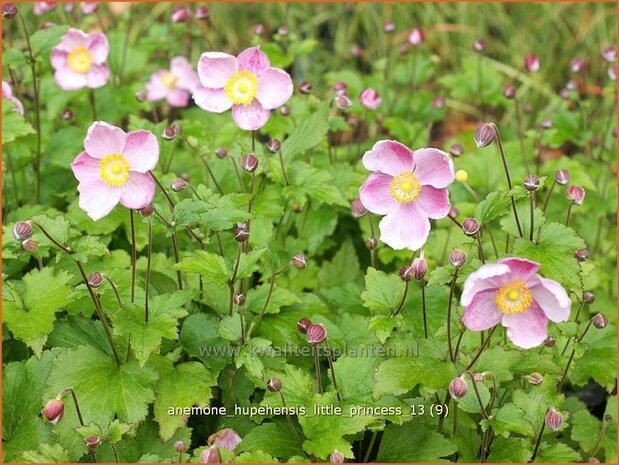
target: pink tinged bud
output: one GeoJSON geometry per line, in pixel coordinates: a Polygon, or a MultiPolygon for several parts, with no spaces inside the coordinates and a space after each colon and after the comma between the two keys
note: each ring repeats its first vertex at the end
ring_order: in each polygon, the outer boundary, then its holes
{"type": "Polygon", "coordinates": [[[450,147],[449,151],[452,156],[457,157],[461,156],[462,155],[464,150],[462,145],[460,144],[454,144],[450,147]]]}
{"type": "Polygon", "coordinates": [[[473,42],[473,49],[479,52],[483,51],[485,49],[486,45],[486,41],[483,39],[478,39],[473,42]]]}
{"type": "Polygon", "coordinates": [[[616,66],[612,66],[608,68],[608,76],[611,81],[616,81],[617,79],[617,70],[616,66]]]}
{"type": "Polygon", "coordinates": [[[423,31],[419,28],[413,28],[415,29],[411,30],[408,36],[408,42],[412,45],[416,47],[420,45],[424,42],[425,37],[423,31]]]}
{"type": "Polygon", "coordinates": [[[303,81],[299,86],[299,91],[303,94],[311,94],[312,90],[312,84],[306,81],[303,81]]]}
{"type": "Polygon", "coordinates": [[[552,431],[556,431],[560,428],[563,423],[563,415],[559,412],[554,409],[555,408],[550,408],[545,417],[545,421],[546,427],[552,431]]]}
{"type": "Polygon", "coordinates": [[[534,372],[530,374],[525,376],[526,381],[530,384],[533,385],[538,385],[542,383],[543,381],[543,377],[540,373],[536,372],[534,372]]]}
{"type": "Polygon", "coordinates": [[[556,183],[563,186],[568,184],[568,183],[570,179],[570,172],[564,169],[560,169],[555,172],[554,178],[556,183]]]}
{"type": "Polygon", "coordinates": [[[231,428],[225,428],[212,435],[208,438],[207,443],[210,446],[214,446],[221,447],[227,449],[231,451],[241,442],[241,437],[231,428]]]}
{"type": "Polygon", "coordinates": [[[162,138],[165,140],[172,140],[175,138],[177,134],[176,127],[172,126],[168,126],[163,129],[162,134],[162,138]]]}
{"type": "Polygon", "coordinates": [[[351,203],[351,211],[352,215],[356,218],[359,218],[363,216],[367,213],[367,209],[365,208],[360,200],[361,199],[354,199],[351,203]]]}
{"type": "Polygon", "coordinates": [[[252,31],[254,35],[259,36],[260,36],[265,33],[265,26],[261,24],[257,24],[253,26],[252,31]]]}
{"type": "Polygon", "coordinates": [[[595,295],[591,292],[587,292],[589,291],[583,293],[582,301],[586,304],[590,304],[594,303],[595,299],[595,295]]]}
{"type": "Polygon", "coordinates": [[[414,278],[414,274],[411,265],[402,266],[399,272],[399,277],[404,281],[409,282],[407,281],[412,281],[414,278]]]}
{"type": "Polygon", "coordinates": [[[454,249],[450,254],[449,257],[449,261],[451,265],[457,268],[461,267],[465,264],[466,260],[466,256],[464,252],[458,249],[454,249]]]}
{"type": "Polygon", "coordinates": [[[480,148],[486,147],[491,144],[494,140],[496,135],[493,126],[488,123],[483,123],[478,126],[475,131],[474,139],[477,147],[480,148]]]}
{"type": "Polygon", "coordinates": [[[464,397],[467,393],[468,387],[466,382],[462,376],[454,378],[450,383],[448,390],[450,395],[453,399],[457,401],[464,397]]]}
{"type": "Polygon", "coordinates": [[[218,147],[215,151],[216,156],[221,159],[225,158],[228,154],[228,150],[227,149],[222,147],[218,147]]]}
{"type": "Polygon", "coordinates": [[[340,464],[344,462],[344,457],[342,453],[336,450],[334,450],[334,451],[330,456],[330,463],[335,464],[340,464]]]}
{"type": "Polygon", "coordinates": [[[438,96],[433,98],[432,103],[433,107],[437,109],[441,109],[443,108],[445,104],[445,100],[444,97],[440,96],[438,96]]]}
{"type": "Polygon", "coordinates": [[[246,298],[244,294],[241,293],[234,295],[233,299],[236,306],[242,306],[245,304],[246,300],[246,298]]]}
{"type": "Polygon", "coordinates": [[[239,223],[237,223],[234,228],[234,239],[238,242],[243,243],[241,242],[246,242],[249,238],[249,231],[247,223],[243,222],[239,223]]]}
{"type": "Polygon", "coordinates": [[[271,139],[267,142],[266,146],[268,151],[272,153],[277,153],[281,148],[281,142],[277,139],[271,139]]]}
{"type": "Polygon", "coordinates": [[[307,318],[301,318],[297,323],[297,329],[300,333],[305,334],[306,334],[308,329],[312,324],[311,320],[307,318]]]}
{"type": "Polygon", "coordinates": [[[41,30],[45,30],[49,29],[54,26],[55,26],[55,23],[51,22],[44,22],[40,27],[41,30]]]}
{"type": "Polygon", "coordinates": [[[602,57],[606,62],[610,63],[614,63],[616,60],[616,49],[614,46],[610,46],[602,50],[602,57]]]}
{"type": "Polygon", "coordinates": [[[285,26],[281,25],[283,26],[279,26],[277,30],[278,35],[285,37],[289,35],[289,29],[285,26]]]}
{"type": "Polygon", "coordinates": [[[98,436],[92,435],[85,438],[85,443],[88,449],[92,451],[93,450],[97,449],[100,445],[101,444],[100,437],[98,436]]]}
{"type": "Polygon", "coordinates": [[[418,282],[423,279],[427,271],[427,263],[425,259],[420,257],[413,260],[411,265],[413,276],[418,282]]]}
{"type": "Polygon", "coordinates": [[[178,6],[173,9],[173,10],[171,18],[173,23],[180,23],[184,22],[188,19],[189,15],[189,11],[186,7],[182,6],[178,6]]]}
{"type": "Polygon", "coordinates": [[[375,89],[371,88],[365,88],[361,93],[359,97],[360,102],[365,108],[369,110],[373,110],[377,109],[380,105],[382,100],[379,94],[375,89]]]}
{"type": "Polygon", "coordinates": [[[141,90],[135,93],[135,95],[136,101],[143,102],[147,100],[147,96],[148,96],[147,92],[145,90],[141,90]]]}
{"type": "Polygon", "coordinates": [[[346,95],[340,95],[335,97],[335,102],[336,106],[339,110],[346,111],[351,108],[352,104],[352,102],[350,98],[346,95]]]}
{"type": "Polygon", "coordinates": [[[187,445],[186,444],[183,440],[179,440],[174,443],[174,448],[176,452],[180,454],[185,453],[187,449],[187,445]]]}
{"type": "Polygon", "coordinates": [[[524,62],[524,67],[527,71],[532,73],[538,71],[540,67],[540,62],[538,56],[534,54],[530,54],[525,57],[524,62]]]}
{"type": "Polygon", "coordinates": [[[92,272],[89,276],[87,281],[89,286],[92,288],[99,288],[103,283],[104,278],[103,277],[101,273],[97,272],[92,272]]]}
{"type": "Polygon", "coordinates": [[[154,208],[152,204],[150,204],[138,210],[138,214],[142,217],[147,217],[151,216],[154,212],[154,208]]]}
{"type": "Polygon", "coordinates": [[[465,235],[469,236],[473,236],[477,234],[480,228],[480,224],[478,220],[474,218],[466,218],[462,223],[462,229],[465,235]]]}
{"type": "Polygon", "coordinates": [[[455,219],[457,218],[459,214],[459,210],[456,208],[452,206],[451,206],[449,211],[448,214],[449,217],[455,219]]]}
{"type": "Polygon", "coordinates": [[[550,336],[548,336],[543,342],[544,346],[548,347],[549,348],[553,347],[556,345],[556,341],[554,337],[550,336]]]}
{"type": "Polygon", "coordinates": [[[569,186],[566,191],[567,198],[577,205],[582,205],[585,197],[585,191],[583,187],[577,186],[569,186]]]}
{"type": "Polygon", "coordinates": [[[327,332],[325,328],[322,324],[312,324],[307,330],[306,336],[307,342],[311,345],[317,345],[321,343],[325,340],[327,336],[327,332]]]}
{"type": "Polygon", "coordinates": [[[360,58],[363,54],[364,50],[363,49],[360,45],[356,44],[351,48],[350,52],[353,57],[360,58]]]}
{"type": "Polygon", "coordinates": [[[253,154],[249,154],[242,157],[240,163],[242,168],[246,171],[250,173],[254,172],[257,169],[258,165],[258,161],[257,157],[253,154]]]}
{"type": "Polygon", "coordinates": [[[516,88],[515,86],[510,84],[511,85],[505,85],[503,88],[503,96],[508,99],[512,99],[515,98],[516,94],[516,88]]]}
{"type": "Polygon", "coordinates": [[[196,7],[195,16],[195,18],[199,20],[204,20],[209,18],[210,16],[210,12],[208,7],[203,5],[196,7]]]}
{"type": "Polygon", "coordinates": [[[591,320],[593,325],[594,326],[599,329],[602,329],[606,327],[608,323],[608,319],[607,318],[604,314],[599,313],[595,315],[594,315],[591,320]]]}
{"type": "Polygon", "coordinates": [[[588,250],[586,249],[579,249],[574,254],[576,259],[580,262],[582,262],[586,261],[590,254],[588,250]]]}
{"type": "Polygon", "coordinates": [[[571,72],[576,73],[580,72],[583,69],[584,65],[584,60],[578,57],[574,57],[570,62],[570,68],[571,72]]]}
{"type": "Polygon", "coordinates": [[[2,12],[3,18],[7,19],[11,19],[15,17],[17,15],[18,11],[16,5],[12,3],[6,3],[2,5],[2,12]]]}
{"type": "Polygon", "coordinates": [[[388,33],[390,33],[394,31],[396,26],[395,27],[395,23],[391,21],[390,21],[383,23],[383,32],[388,33]]]}
{"type": "Polygon", "coordinates": [[[532,192],[536,191],[539,188],[540,184],[540,180],[538,176],[531,174],[527,176],[526,176],[523,183],[524,186],[527,191],[532,192]]]}
{"type": "Polygon", "coordinates": [[[73,119],[74,115],[73,111],[71,109],[67,108],[65,108],[61,114],[61,118],[65,121],[69,121],[73,119]]]}
{"type": "Polygon", "coordinates": [[[211,446],[206,449],[201,453],[199,458],[201,463],[219,463],[220,459],[218,450],[216,446],[211,446]]]}
{"type": "Polygon", "coordinates": [[[377,248],[378,244],[378,242],[376,238],[372,237],[369,237],[365,242],[366,247],[370,250],[373,250],[377,248]]]}
{"type": "Polygon", "coordinates": [[[31,223],[28,221],[19,221],[15,223],[12,233],[15,239],[19,241],[23,241],[31,237],[33,232],[31,223]]]}
{"type": "Polygon", "coordinates": [[[61,400],[57,399],[52,399],[45,404],[43,411],[45,417],[51,424],[55,425],[63,418],[64,412],[64,404],[61,400]]]}
{"type": "Polygon", "coordinates": [[[175,178],[171,183],[171,189],[175,192],[181,192],[185,190],[187,188],[188,184],[184,179],[180,178],[175,178]]]}
{"type": "Polygon", "coordinates": [[[553,125],[552,120],[548,119],[544,119],[541,123],[541,127],[544,129],[548,129],[552,128],[553,125]]]}
{"type": "Polygon", "coordinates": [[[290,114],[290,108],[287,106],[284,105],[280,107],[280,114],[283,116],[289,116],[290,114]]]}
{"type": "Polygon", "coordinates": [[[22,242],[22,248],[27,252],[35,252],[38,248],[38,243],[35,241],[31,239],[27,239],[22,242]]]}
{"type": "Polygon", "coordinates": [[[347,86],[345,82],[341,81],[337,82],[333,85],[333,91],[336,96],[343,95],[347,94],[347,86]]]}
{"type": "Polygon", "coordinates": [[[280,380],[277,378],[273,377],[268,380],[267,385],[267,389],[271,392],[280,392],[282,388],[282,384],[280,380]]]}
{"type": "Polygon", "coordinates": [[[577,85],[573,80],[569,80],[566,84],[566,89],[570,91],[573,91],[577,89],[577,85]]]}
{"type": "Polygon", "coordinates": [[[292,266],[297,269],[302,269],[306,268],[307,264],[307,263],[305,255],[301,254],[296,254],[298,255],[293,256],[291,262],[292,266]]]}
{"type": "Polygon", "coordinates": [[[483,382],[484,380],[484,374],[482,373],[475,373],[473,376],[474,383],[475,382],[483,382]]]}

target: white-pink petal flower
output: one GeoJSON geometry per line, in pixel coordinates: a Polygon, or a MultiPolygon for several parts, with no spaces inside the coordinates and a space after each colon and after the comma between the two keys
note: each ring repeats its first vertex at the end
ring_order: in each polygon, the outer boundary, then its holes
{"type": "Polygon", "coordinates": [[[170,106],[177,107],[185,107],[189,103],[190,94],[193,93],[198,85],[198,77],[188,60],[184,57],[178,56],[171,60],[169,70],[159,70],[154,72],[146,85],[147,97],[147,101],[157,101],[165,98],[170,106]]]}

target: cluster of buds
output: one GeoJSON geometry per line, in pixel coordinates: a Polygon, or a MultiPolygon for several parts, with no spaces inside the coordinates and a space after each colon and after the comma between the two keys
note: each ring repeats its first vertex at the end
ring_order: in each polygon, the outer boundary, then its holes
{"type": "Polygon", "coordinates": [[[404,266],[400,269],[399,274],[400,278],[404,281],[410,281],[414,279],[420,282],[424,277],[427,271],[427,263],[422,254],[422,256],[413,260],[411,264],[404,266]]]}
{"type": "MultiPolygon", "coordinates": [[[[188,7],[180,5],[182,6],[175,6],[172,11],[171,18],[172,22],[177,23],[182,23],[187,21],[190,17],[191,13],[188,7]]],[[[207,6],[201,5],[196,8],[194,15],[195,19],[200,20],[208,20],[210,16],[210,12],[207,6]]]]}
{"type": "Polygon", "coordinates": [[[30,221],[17,221],[14,226],[12,233],[14,238],[18,241],[20,241],[24,250],[28,252],[33,252],[37,250],[38,246],[37,242],[32,239],[32,235],[33,231],[32,225],[30,221]]]}

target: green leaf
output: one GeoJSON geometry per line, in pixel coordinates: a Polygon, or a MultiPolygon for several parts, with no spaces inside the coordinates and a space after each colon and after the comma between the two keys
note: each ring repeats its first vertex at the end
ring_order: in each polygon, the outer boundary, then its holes
{"type": "MultiPolygon", "coordinates": [[[[63,271],[56,273],[52,268],[34,269],[24,276],[19,292],[11,291],[13,300],[3,300],[3,313],[4,321],[15,337],[25,342],[32,348],[37,356],[40,356],[48,336],[52,332],[56,312],[61,310],[71,292],[68,283],[71,279],[71,275],[63,271]]],[[[4,298],[9,297],[3,293],[4,298]]]]}
{"type": "Polygon", "coordinates": [[[365,280],[366,289],[361,295],[364,306],[375,312],[390,312],[397,308],[404,294],[404,284],[400,278],[394,274],[387,275],[386,273],[377,270],[373,268],[369,268],[365,280]]]}
{"type": "MultiPolygon", "coordinates": [[[[260,259],[267,249],[265,248],[258,248],[246,253],[241,254],[238,268],[236,276],[237,280],[250,277],[253,273],[259,269],[258,263],[260,259]]],[[[230,270],[230,276],[232,276],[233,270],[230,270]]]]}
{"type": "Polygon", "coordinates": [[[402,326],[403,322],[403,318],[402,314],[399,314],[394,317],[387,315],[377,315],[371,318],[367,328],[374,333],[381,344],[384,344],[389,337],[390,337],[394,330],[402,326]]]}
{"type": "Polygon", "coordinates": [[[74,250],[73,258],[81,261],[85,263],[88,261],[89,257],[100,257],[104,255],[109,255],[109,251],[105,244],[96,237],[94,236],[84,236],[70,243],[70,247],[74,250]]]}
{"type": "Polygon", "coordinates": [[[445,462],[444,458],[456,453],[457,449],[451,442],[438,433],[418,425],[416,422],[410,422],[400,426],[390,425],[385,430],[378,452],[376,462],[406,462],[410,463],[429,462],[445,462]]]}
{"type": "Polygon", "coordinates": [[[53,25],[45,29],[40,29],[30,36],[30,42],[34,55],[43,55],[49,53],[53,47],[59,43],[62,36],[66,33],[69,28],[69,25],[53,25]]]}
{"type": "Polygon", "coordinates": [[[199,358],[209,367],[215,371],[220,369],[229,363],[230,357],[229,344],[218,335],[218,323],[217,319],[214,315],[201,313],[191,315],[184,320],[180,336],[180,343],[190,356],[199,358]]]}
{"type": "Polygon", "coordinates": [[[491,421],[491,425],[494,432],[498,435],[508,437],[512,432],[523,436],[531,437],[535,437],[535,430],[533,426],[525,417],[525,412],[520,408],[511,403],[507,403],[500,408],[491,421]]]}
{"type": "Polygon", "coordinates": [[[549,444],[545,442],[542,442],[535,460],[536,463],[573,463],[582,461],[582,457],[578,452],[567,445],[562,443],[549,444]]]}
{"type": "Polygon", "coordinates": [[[19,462],[28,463],[68,463],[72,461],[69,454],[61,445],[57,444],[49,445],[51,444],[41,444],[37,450],[32,450],[21,453],[18,457],[19,462]]]}
{"type": "Polygon", "coordinates": [[[322,289],[345,285],[356,280],[360,273],[360,267],[358,258],[351,240],[347,240],[335,254],[331,261],[322,263],[318,273],[319,287],[322,289]]]}
{"type": "MultiPolygon", "coordinates": [[[[70,223],[64,216],[60,215],[53,218],[46,215],[39,215],[32,218],[33,222],[40,224],[49,234],[53,239],[62,244],[67,244],[70,236],[70,223]]],[[[51,243],[42,233],[33,228],[36,232],[33,234],[33,238],[40,244],[44,244],[55,248],[56,246],[51,243]]]]}
{"type": "Polygon", "coordinates": [[[260,450],[275,457],[285,458],[303,454],[293,437],[287,424],[280,420],[279,422],[265,423],[251,430],[248,434],[244,436],[241,442],[235,450],[239,453],[248,452],[256,450],[260,450]]]}
{"type": "Polygon", "coordinates": [[[283,142],[281,147],[282,155],[288,160],[292,160],[296,155],[301,154],[319,144],[325,138],[328,128],[328,117],[330,102],[325,100],[308,118],[302,119],[296,126],[287,139],[283,142]]]}
{"type": "Polygon", "coordinates": [[[277,463],[277,460],[266,453],[260,450],[256,450],[251,452],[247,452],[240,454],[233,459],[233,463],[248,463],[252,464],[259,463],[277,463]]]}
{"type": "Polygon", "coordinates": [[[491,450],[489,455],[487,461],[491,463],[524,463],[528,462],[532,455],[532,449],[527,440],[522,438],[511,438],[497,437],[492,442],[491,450]]]}
{"type": "MultiPolygon", "coordinates": [[[[602,427],[602,422],[598,419],[589,413],[585,408],[574,413],[572,419],[573,426],[571,433],[571,439],[577,442],[582,450],[587,453],[592,452],[600,438],[602,427]]],[[[603,462],[611,463],[615,463],[617,459],[617,421],[616,417],[617,407],[617,399],[615,395],[609,398],[604,414],[610,414],[612,419],[601,439],[600,446],[600,450],[604,452],[604,459],[603,461],[600,453],[596,456],[603,462]]]]}
{"type": "Polygon", "coordinates": [[[228,271],[224,258],[219,255],[202,250],[195,250],[193,254],[182,259],[180,263],[173,266],[172,268],[178,270],[190,273],[200,273],[205,283],[213,283],[221,286],[227,283],[229,278],[228,271]]]}
{"type": "MultiPolygon", "coordinates": [[[[282,307],[288,306],[300,303],[302,302],[298,296],[287,289],[283,287],[278,287],[276,283],[266,309],[266,313],[279,313],[282,307]]],[[[270,285],[264,284],[253,289],[248,292],[245,308],[248,311],[256,313],[260,313],[266,301],[270,285]]]]}
{"type": "Polygon", "coordinates": [[[349,207],[349,203],[345,198],[339,188],[334,185],[334,179],[333,175],[329,170],[316,168],[303,162],[298,162],[293,165],[291,185],[283,189],[284,195],[292,200],[302,204],[306,199],[310,199],[330,205],[336,205],[349,207]]]}
{"type": "Polygon", "coordinates": [[[231,228],[235,223],[248,220],[251,216],[248,212],[247,206],[250,198],[250,194],[243,194],[233,193],[224,195],[214,194],[210,191],[201,188],[201,193],[205,190],[206,193],[202,200],[184,199],[177,203],[174,210],[176,221],[178,226],[185,227],[195,224],[201,225],[217,231],[222,231],[231,228]]]}
{"type": "Polygon", "coordinates": [[[16,111],[14,103],[4,98],[2,100],[2,143],[3,145],[14,141],[19,138],[35,133],[35,132],[31,124],[26,121],[23,116],[16,111]]]}
{"type": "Polygon", "coordinates": [[[608,392],[612,392],[616,383],[616,362],[617,356],[616,333],[616,327],[610,324],[605,328],[588,334],[583,341],[587,347],[583,352],[582,357],[575,360],[569,376],[570,383],[576,386],[585,386],[592,378],[605,388],[608,392]]]}

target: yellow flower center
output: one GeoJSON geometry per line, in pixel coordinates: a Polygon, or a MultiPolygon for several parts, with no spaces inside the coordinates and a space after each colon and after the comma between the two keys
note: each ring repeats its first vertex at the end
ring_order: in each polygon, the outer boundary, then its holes
{"type": "Polygon", "coordinates": [[[73,70],[79,73],[86,73],[90,70],[92,65],[93,59],[91,52],[87,49],[83,47],[78,47],[73,50],[68,54],[67,61],[69,67],[73,70]]]}
{"type": "Polygon", "coordinates": [[[107,184],[114,187],[119,187],[125,184],[129,176],[130,165],[124,156],[116,153],[112,153],[107,155],[100,160],[99,166],[101,179],[107,184]]]}
{"type": "Polygon", "coordinates": [[[523,281],[514,281],[501,287],[497,292],[495,296],[495,301],[500,311],[505,314],[523,313],[529,308],[533,300],[531,293],[526,285],[523,281]]]}
{"type": "Polygon", "coordinates": [[[168,71],[164,71],[161,75],[160,78],[161,82],[168,88],[175,88],[178,80],[178,77],[174,74],[173,73],[168,71]]]}
{"type": "Polygon", "coordinates": [[[390,186],[392,197],[401,204],[406,204],[416,199],[419,195],[421,190],[421,186],[416,176],[410,172],[403,172],[393,178],[390,186]]]}
{"type": "Polygon", "coordinates": [[[253,101],[257,94],[258,84],[258,80],[255,74],[247,70],[242,70],[232,74],[224,86],[224,90],[228,98],[235,104],[248,105],[253,101]]]}

